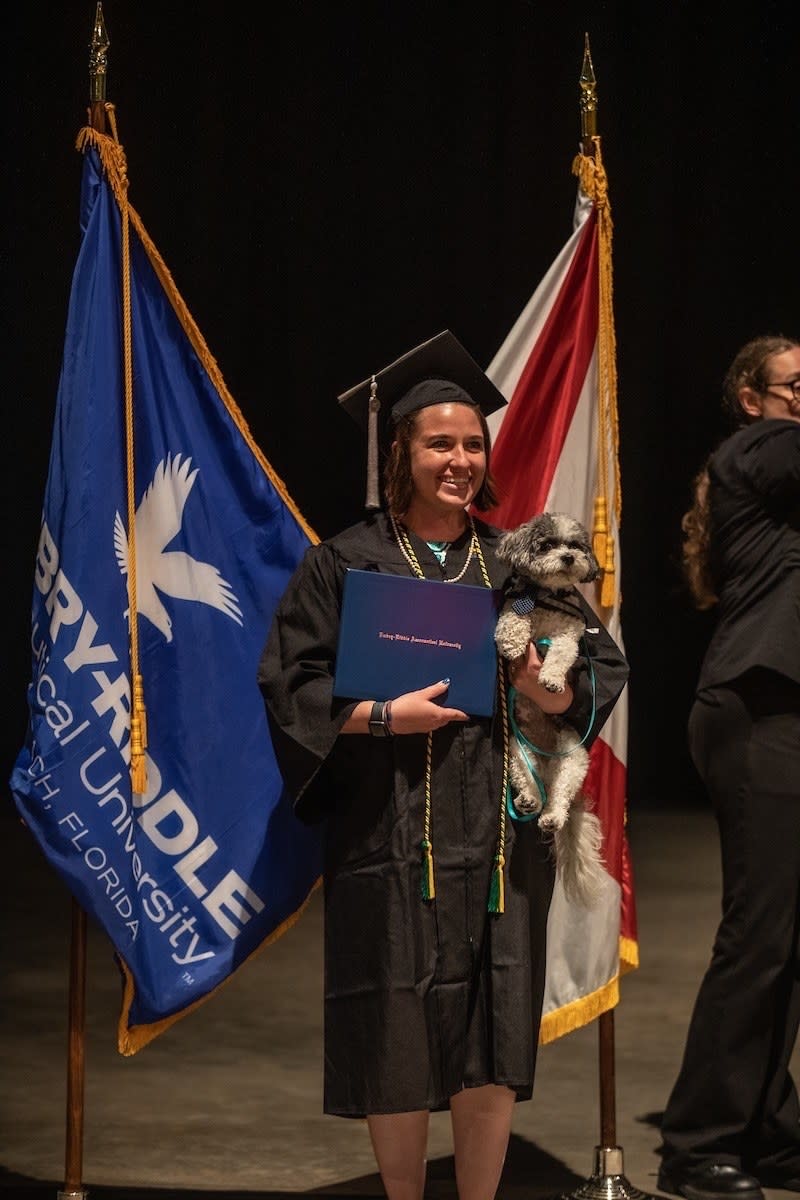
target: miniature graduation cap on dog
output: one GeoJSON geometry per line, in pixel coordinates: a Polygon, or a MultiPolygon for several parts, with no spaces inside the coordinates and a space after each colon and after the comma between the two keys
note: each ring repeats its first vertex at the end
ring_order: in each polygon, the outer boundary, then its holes
{"type": "Polygon", "coordinates": [[[411,350],[389,365],[339,396],[339,403],[368,436],[366,505],[368,509],[380,509],[378,478],[378,446],[390,444],[396,423],[401,418],[431,405],[452,402],[469,404],[479,408],[486,417],[506,403],[504,396],[451,332],[446,330],[411,350]]]}

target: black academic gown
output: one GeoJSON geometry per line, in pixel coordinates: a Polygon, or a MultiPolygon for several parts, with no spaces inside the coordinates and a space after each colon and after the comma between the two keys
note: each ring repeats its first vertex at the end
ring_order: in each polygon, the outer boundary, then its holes
{"type": "MultiPolygon", "coordinates": [[[[301,819],[325,819],[325,1112],[346,1116],[445,1108],[462,1087],[495,1083],[511,1087],[520,1099],[531,1097],[544,983],[546,923],[554,879],[554,859],[535,822],[505,825],[505,913],[490,915],[487,905],[500,825],[503,747],[501,717],[449,723],[433,734],[431,782],[435,900],[422,899],[421,851],[425,802],[426,736],[337,736],[355,702],[332,697],[332,687],[344,574],[348,567],[407,576],[411,573],[383,513],[307,551],[279,606],[258,672],[278,761],[301,819]]],[[[597,716],[588,745],[600,729],[627,679],[626,661],[592,612],[587,610],[597,686],[597,716]]],[[[493,553],[500,532],[476,521],[492,586],[502,587],[506,574],[493,553]]],[[[442,580],[444,572],[425,542],[410,536],[425,577],[442,580]]],[[[578,684],[579,698],[570,716],[582,734],[592,707],[588,686],[578,684]]],[[[447,550],[446,575],[456,575],[465,562],[469,539],[467,534],[447,550]]],[[[474,558],[461,583],[482,586],[480,567],[474,558]]]]}

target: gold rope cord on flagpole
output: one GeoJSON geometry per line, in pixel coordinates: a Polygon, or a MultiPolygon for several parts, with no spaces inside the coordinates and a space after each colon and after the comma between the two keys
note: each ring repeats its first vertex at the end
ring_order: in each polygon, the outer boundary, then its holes
{"type": "MultiPolygon", "coordinates": [[[[311,542],[318,542],[319,538],[297,508],[283,481],[275,472],[255,441],[239,408],[224,382],[221,372],[169,272],[136,211],[127,199],[127,166],[124,152],[117,136],[113,104],[107,103],[105,107],[114,135],[112,139],[88,125],[78,133],[77,150],[84,150],[89,143],[96,149],[120,210],[124,232],[124,256],[130,256],[130,225],[134,228],[149,260],[185,333],[218,395],[279,497],[311,542]]],[[[133,642],[131,668],[133,684],[131,729],[132,781],[134,777],[134,727],[137,736],[136,750],[142,750],[136,759],[137,767],[136,782],[142,782],[144,792],[147,782],[142,778],[147,740],[142,676],[138,673],[138,637],[136,647],[136,666],[133,660],[133,642]]],[[[136,575],[136,548],[131,534],[128,555],[131,579],[131,626],[135,637],[137,625],[133,621],[136,575]]],[[[130,259],[126,268],[124,263],[124,297],[126,280],[130,299],[130,259]]],[[[128,512],[128,528],[133,529],[132,505],[134,496],[131,491],[128,512]]],[[[131,463],[133,459],[132,425],[127,447],[131,463]]],[[[128,382],[127,373],[132,359],[128,358],[126,368],[126,392],[128,382]]],[[[130,338],[130,318],[125,323],[130,338]]],[[[126,416],[129,408],[126,395],[126,416]]],[[[133,790],[140,794],[137,787],[133,784],[133,790]]],[[[130,412],[131,420],[133,410],[131,401],[130,412]]]]}
{"type": "Polygon", "coordinates": [[[131,689],[130,746],[130,770],[132,791],[140,796],[146,791],[147,779],[145,752],[147,747],[147,721],[139,656],[136,561],[134,439],[130,262],[130,224],[127,198],[128,182],[125,154],[119,142],[113,104],[104,105],[114,138],[99,133],[90,126],[81,130],[77,140],[77,148],[82,151],[89,142],[96,148],[120,209],[122,258],[121,269],[123,313],[123,351],[126,451],[126,482],[128,529],[128,582],[131,689]]]}
{"type": "Polygon", "coordinates": [[[609,462],[613,470],[613,512],[618,529],[621,515],[621,493],[619,459],[619,428],[618,424],[616,340],[613,305],[613,274],[612,253],[613,225],[607,179],[602,160],[600,137],[596,134],[586,140],[592,145],[592,153],[579,153],[573,163],[573,171],[578,177],[581,189],[592,202],[597,215],[599,284],[598,360],[598,489],[594,504],[593,549],[602,570],[600,600],[602,607],[613,607],[617,589],[614,532],[609,526],[609,462]]]}

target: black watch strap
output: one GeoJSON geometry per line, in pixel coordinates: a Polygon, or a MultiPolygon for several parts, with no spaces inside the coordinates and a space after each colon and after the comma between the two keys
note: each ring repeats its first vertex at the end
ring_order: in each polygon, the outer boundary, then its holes
{"type": "Polygon", "coordinates": [[[374,737],[388,737],[392,735],[385,718],[385,702],[375,701],[372,706],[368,724],[369,734],[374,737]]]}

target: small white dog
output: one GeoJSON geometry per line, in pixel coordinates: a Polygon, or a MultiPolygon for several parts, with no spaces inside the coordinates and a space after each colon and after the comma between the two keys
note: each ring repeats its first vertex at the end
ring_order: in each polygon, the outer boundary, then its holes
{"type": "MultiPolygon", "coordinates": [[[[564,513],[543,513],[503,535],[498,545],[498,558],[512,569],[512,580],[497,623],[495,638],[500,654],[510,662],[520,658],[533,640],[543,661],[538,680],[549,692],[564,692],[569,672],[580,652],[580,641],[587,629],[576,585],[596,579],[599,569],[586,528],[578,521],[564,513]]],[[[513,715],[520,735],[512,732],[509,770],[515,808],[519,814],[539,814],[539,828],[553,833],[557,866],[567,895],[588,906],[596,898],[605,877],[601,858],[602,832],[598,818],[587,811],[582,789],[590,759],[580,737],[564,719],[544,713],[534,702],[517,692],[513,715]]]]}

